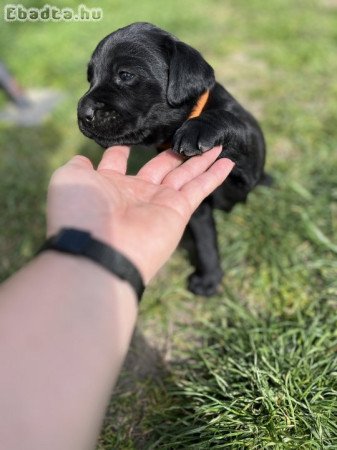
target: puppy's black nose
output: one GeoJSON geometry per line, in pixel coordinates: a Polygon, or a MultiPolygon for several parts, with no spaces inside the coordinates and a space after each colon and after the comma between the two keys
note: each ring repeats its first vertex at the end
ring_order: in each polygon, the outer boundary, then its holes
{"type": "Polygon", "coordinates": [[[88,107],[87,107],[83,114],[83,120],[88,123],[90,123],[94,121],[95,117],[95,110],[90,106],[88,107]]]}

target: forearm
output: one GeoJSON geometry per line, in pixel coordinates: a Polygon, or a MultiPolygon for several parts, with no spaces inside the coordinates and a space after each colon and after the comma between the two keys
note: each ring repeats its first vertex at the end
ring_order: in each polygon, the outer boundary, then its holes
{"type": "Polygon", "coordinates": [[[96,440],[112,388],[127,350],[136,318],[137,308],[135,295],[131,287],[92,262],[83,258],[66,255],[51,251],[43,253],[5,283],[0,288],[0,356],[2,361],[0,375],[0,447],[9,450],[25,447],[26,450],[47,449],[73,450],[93,448],[96,440]]]}

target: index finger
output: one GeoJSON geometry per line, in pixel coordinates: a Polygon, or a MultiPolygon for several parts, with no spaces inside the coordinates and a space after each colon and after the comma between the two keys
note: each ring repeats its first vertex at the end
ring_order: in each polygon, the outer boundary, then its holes
{"type": "Polygon", "coordinates": [[[158,155],[153,158],[144,165],[138,172],[137,177],[139,177],[146,181],[151,182],[155,184],[160,184],[166,175],[171,171],[182,164],[184,160],[182,156],[175,153],[170,149],[162,152],[158,155]]]}
{"type": "Polygon", "coordinates": [[[205,171],[212,165],[220,154],[222,149],[220,145],[210,150],[205,152],[201,155],[197,155],[189,159],[166,175],[161,183],[178,190],[189,181],[191,180],[205,171]]]}

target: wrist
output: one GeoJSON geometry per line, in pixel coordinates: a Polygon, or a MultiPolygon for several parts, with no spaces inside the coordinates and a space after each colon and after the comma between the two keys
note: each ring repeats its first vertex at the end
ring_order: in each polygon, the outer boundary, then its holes
{"type": "Polygon", "coordinates": [[[142,245],[138,245],[142,243],[136,232],[124,234],[125,229],[119,225],[119,220],[118,215],[106,221],[97,219],[92,222],[87,220],[81,222],[78,220],[63,220],[61,224],[59,220],[54,224],[50,223],[50,219],[47,220],[47,239],[54,235],[58,234],[63,228],[71,228],[83,230],[91,233],[92,237],[114,248],[128,258],[135,266],[141,274],[146,286],[156,270],[149,269],[148,258],[144,257],[144,250],[142,245]]]}
{"type": "Polygon", "coordinates": [[[132,287],[137,295],[139,301],[140,301],[145,287],[140,273],[136,266],[122,253],[111,246],[100,240],[94,238],[91,233],[85,230],[70,228],[62,228],[58,233],[48,238],[39,250],[39,253],[43,251],[50,250],[88,259],[104,268],[108,272],[129,283],[132,287]]]}
{"type": "Polygon", "coordinates": [[[101,299],[105,299],[110,302],[120,298],[128,298],[133,304],[137,305],[137,297],[135,291],[128,282],[109,272],[91,260],[67,253],[63,253],[52,250],[46,250],[36,255],[35,260],[44,267],[49,267],[50,271],[57,274],[54,278],[58,278],[59,282],[62,287],[66,286],[76,294],[77,286],[83,292],[87,292],[88,296],[92,297],[94,303],[101,299]]]}

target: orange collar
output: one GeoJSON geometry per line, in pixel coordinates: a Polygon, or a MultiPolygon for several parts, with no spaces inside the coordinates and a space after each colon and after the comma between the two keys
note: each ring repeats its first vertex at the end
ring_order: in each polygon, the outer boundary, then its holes
{"type": "Polygon", "coordinates": [[[189,116],[188,119],[194,118],[199,116],[202,112],[208,100],[209,96],[209,91],[207,90],[200,96],[195,106],[189,116]]]}
{"type": "MultiPolygon", "coordinates": [[[[195,118],[196,117],[200,116],[208,100],[209,96],[209,91],[207,90],[201,95],[197,101],[196,105],[195,105],[187,119],[195,118]]],[[[157,147],[161,151],[171,148],[171,142],[167,141],[157,147]]]]}

